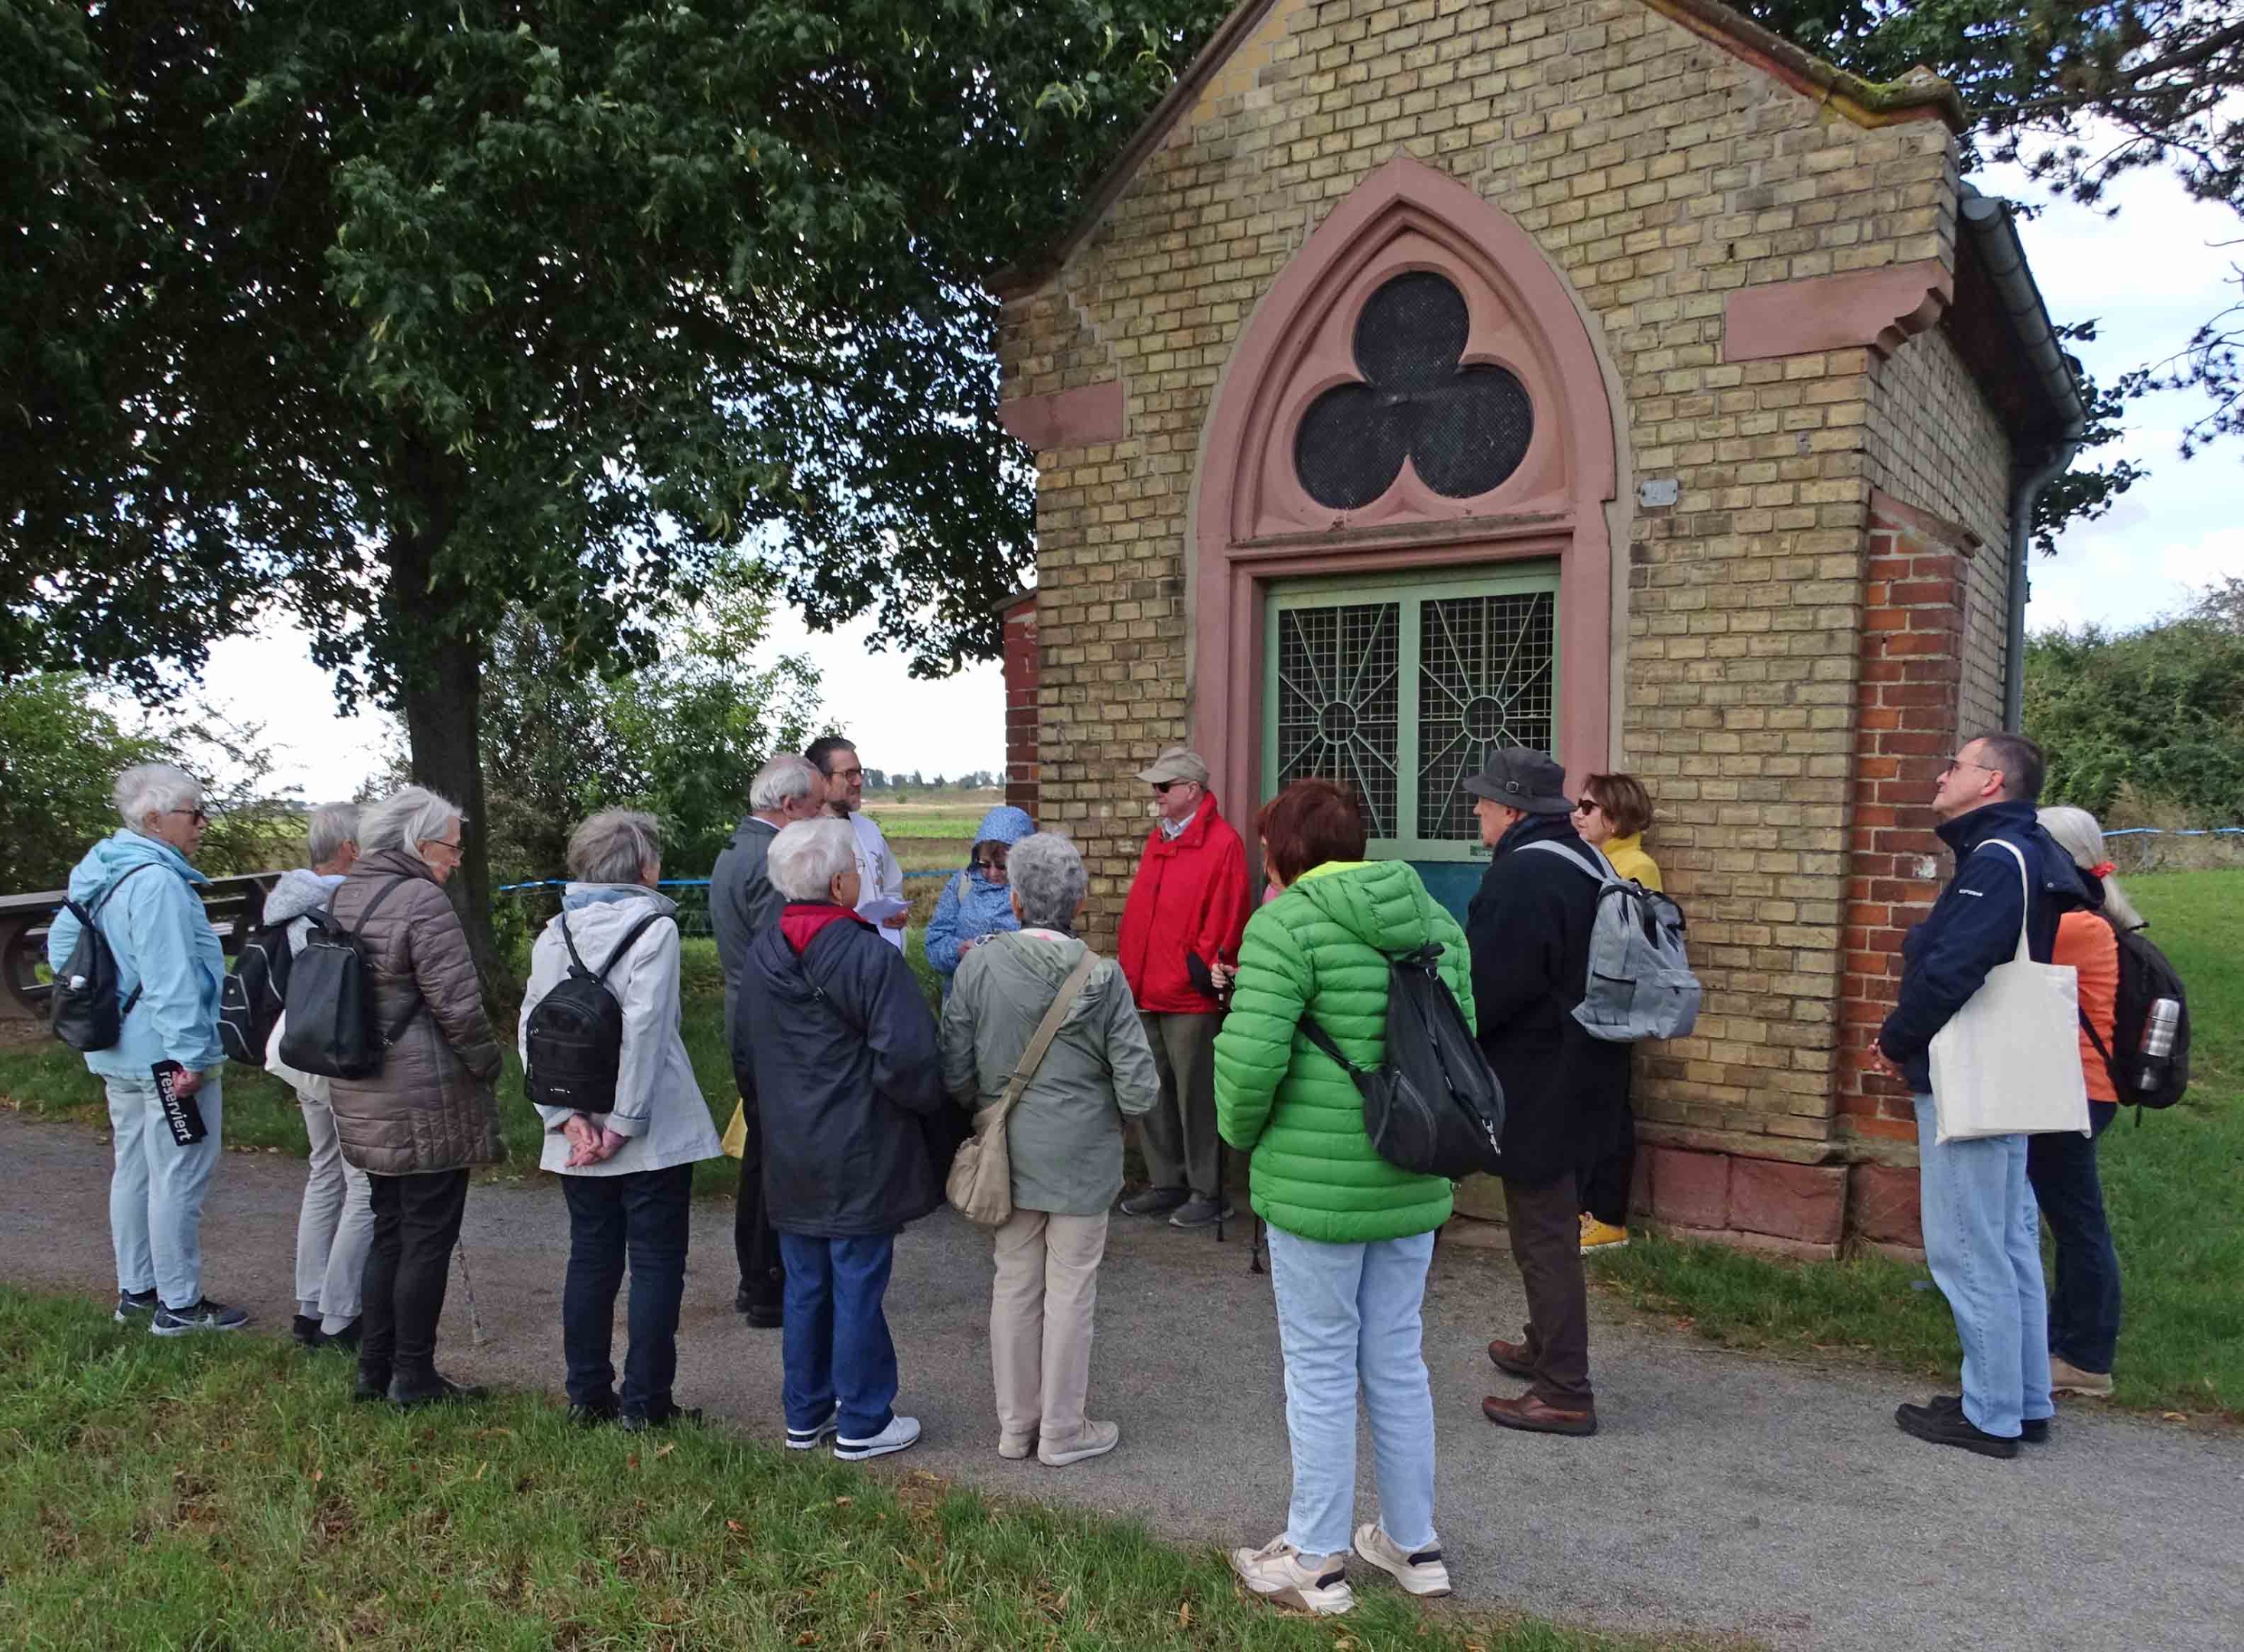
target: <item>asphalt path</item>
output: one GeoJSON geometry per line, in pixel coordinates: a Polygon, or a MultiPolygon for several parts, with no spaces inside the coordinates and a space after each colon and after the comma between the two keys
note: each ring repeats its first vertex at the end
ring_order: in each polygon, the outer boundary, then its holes
{"type": "MultiPolygon", "coordinates": [[[[1440,1534],[1461,1599],[1584,1625],[1649,1634],[1740,1635],[1778,1647],[1891,1652],[1891,1649],[2244,1649],[2244,1439],[2068,1402],[2048,1445],[2006,1463],[1916,1443],[1896,1432],[1890,1413],[1923,1386],[1869,1370],[1734,1354],[1593,1304],[1593,1366],[1602,1432],[1588,1440],[1523,1436],[1487,1425],[1477,1407],[1484,1393],[1517,1391],[1485,1361],[1487,1338],[1517,1334],[1522,1299],[1508,1256],[1445,1245],[1429,1283],[1425,1344],[1436,1401],[1440,1534]]],[[[1060,1470],[999,1459],[987,1360],[988,1240],[946,1211],[902,1238],[888,1303],[903,1374],[898,1407],[923,1421],[923,1443],[890,1462],[990,1488],[1136,1518],[1186,1544],[1260,1543],[1282,1527],[1289,1478],[1281,1372],[1268,1278],[1250,1274],[1245,1229],[1226,1243],[1117,1215],[1101,1276],[1092,1412],[1122,1425],[1116,1453],[1060,1470]]],[[[536,1176],[472,1190],[463,1238],[475,1314],[456,1271],[439,1357],[450,1375],[559,1390],[558,1314],[567,1223],[558,1188],[536,1176]]],[[[93,1130],[0,1113],[0,1278],[37,1289],[113,1290],[106,1224],[107,1147],[93,1130]]],[[[732,1311],[731,1205],[698,1205],[681,1331],[677,1398],[777,1441],[782,1428],[778,1334],[748,1330],[732,1311]]],[[[288,1323],[300,1161],[247,1153],[221,1161],[205,1222],[206,1288],[278,1335],[288,1323]]],[[[1373,1513],[1369,1436],[1359,1451],[1362,1519],[1373,1513]]]]}

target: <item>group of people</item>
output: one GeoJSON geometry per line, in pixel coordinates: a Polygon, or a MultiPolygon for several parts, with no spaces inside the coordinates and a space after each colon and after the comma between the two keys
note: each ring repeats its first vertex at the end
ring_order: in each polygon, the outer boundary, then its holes
{"type": "MultiPolygon", "coordinates": [[[[1003,1130],[1011,1213],[993,1229],[990,1347],[998,1454],[1064,1466],[1115,1449],[1119,1426],[1090,1415],[1089,1374],[1098,1277],[1112,1210],[1190,1230],[1228,1215],[1222,1149],[1247,1155],[1252,1209],[1267,1227],[1294,1478],[1285,1530],[1231,1560],[1252,1592],[1317,1613],[1348,1609],[1349,1553],[1423,1595],[1450,1588],[1434,1519],[1435,1411],[1421,1343],[1424,1283],[1453,1185],[1390,1164],[1372,1148],[1350,1071],[1302,1032],[1312,1017],[1350,1066],[1382,1065],[1389,958],[1427,947],[1505,1093],[1500,1179],[1528,1313],[1523,1331],[1487,1353],[1524,1391],[1483,1400],[1487,1420],[1515,1431],[1579,1436],[1596,1431],[1583,1252],[1626,1237],[1630,1054],[1578,1020],[1605,865],[1649,884],[1647,793],[1626,775],[1592,775],[1575,797],[1548,755],[1498,748],[1465,783],[1490,862],[1461,926],[1405,862],[1370,860],[1356,798],[1329,780],[1289,783],[1254,818],[1267,892],[1251,908],[1247,853],[1193,751],[1171,748],[1142,773],[1154,818],[1121,916],[1117,958],[1093,958],[1076,931],[1089,881],[1076,848],[1014,809],[991,810],[927,931],[943,1001],[932,1010],[902,951],[901,873],[860,804],[862,771],[849,743],[832,738],[766,764],[710,886],[739,1107],[738,1310],[781,1333],[786,1446],[862,1461],[915,1443],[883,1303],[899,1231],[941,1206],[953,1154],[976,1128],[1003,1130]],[[1373,1433],[1379,1518],[1353,1529],[1358,1396],[1373,1433]],[[1148,1185],[1123,1198],[1125,1124],[1137,1121],[1148,1185]]],[[[2052,1388],[2107,1393],[2119,1288],[2089,1137],[1937,1141],[1926,1050],[2024,929],[2034,958],[2078,965],[2084,1011],[2109,1043],[2118,969],[2112,925],[2139,923],[2114,882],[2092,817],[2036,808],[2042,759],[2030,741],[2002,734],[1969,741],[1942,774],[1934,805],[1957,874],[1909,947],[1900,998],[1873,1055],[1918,1093],[1927,1256],[1963,1333],[1964,1392],[1898,1413],[1910,1433],[2002,1456],[2047,1434],[2052,1388]],[[2045,1309],[2035,1197],[2058,1235],[2057,1303],[2045,1309]],[[2035,871],[2022,881],[1977,852],[2002,839],[2035,871]]],[[[387,1049],[379,1073],[355,1080],[292,1073],[313,1148],[298,1242],[296,1336],[357,1351],[357,1395],[410,1406],[475,1397],[435,1366],[436,1330],[471,1170],[503,1156],[493,1087],[502,1063],[462,924],[445,894],[466,823],[456,805],[413,785],[362,810],[335,805],[311,816],[308,870],[283,877],[265,911],[300,945],[316,911],[359,937],[387,1049]]],[[[544,1106],[542,1168],[560,1176],[571,1225],[563,1315],[571,1417],[638,1430],[692,1417],[672,1396],[693,1164],[723,1150],[681,1039],[679,933],[652,816],[610,809],[576,827],[561,911],[535,940],[522,1025],[572,972],[594,972],[621,1009],[621,1057],[607,1111],[544,1106]],[[611,1357],[614,1310],[627,1263],[629,1350],[619,1384],[611,1357]]],[[[195,891],[204,800],[184,772],[149,764],[119,777],[121,829],[91,850],[71,880],[118,956],[125,1035],[87,1062],[107,1083],[117,1161],[111,1197],[121,1322],[145,1315],[157,1335],[235,1328],[247,1317],[202,1293],[198,1222],[220,1135],[219,948],[195,891]],[[150,1073],[166,1062],[203,1108],[205,1141],[174,1147],[150,1073]]],[[[2088,1060],[2097,1132],[2115,1111],[2088,1060]]],[[[68,955],[75,919],[55,924],[50,956],[68,955]]]]}

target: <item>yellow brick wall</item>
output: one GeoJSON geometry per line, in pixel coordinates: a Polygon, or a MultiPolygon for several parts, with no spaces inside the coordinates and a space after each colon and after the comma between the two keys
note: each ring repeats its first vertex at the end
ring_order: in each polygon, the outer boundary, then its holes
{"type": "MultiPolygon", "coordinates": [[[[1620,435],[1635,476],[1680,481],[1675,507],[1638,513],[1614,556],[1629,585],[1619,763],[1647,779],[1661,810],[1651,845],[1693,917],[1693,953],[1708,991],[1698,1033],[1655,1054],[1639,1092],[1642,1112],[1678,1131],[1818,1141],[1828,1137],[1866,504],[1876,385],[1866,350],[1726,365],[1720,357],[1724,295],[1738,288],[1953,255],[1952,138],[1930,120],[1864,130],[1634,0],[1297,0],[1278,7],[1219,79],[1056,278],[1005,308],[1002,357],[1009,396],[1119,376],[1128,396],[1125,440],[1039,458],[1042,815],[1083,845],[1092,870],[1092,936],[1108,938],[1146,827],[1144,792],[1131,771],[1187,730],[1186,572],[1194,464],[1219,377],[1257,301],[1332,206],[1399,150],[1448,172],[1517,217],[1571,281],[1625,390],[1620,435]]],[[[1255,800],[1223,800],[1242,824],[1255,800]]]]}

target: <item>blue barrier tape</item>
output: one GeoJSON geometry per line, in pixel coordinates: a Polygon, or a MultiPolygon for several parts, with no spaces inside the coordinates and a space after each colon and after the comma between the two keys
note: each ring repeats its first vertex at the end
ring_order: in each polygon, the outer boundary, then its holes
{"type": "Polygon", "coordinates": [[[2244,826],[2211,829],[2166,829],[2144,828],[2108,829],[2104,832],[2105,838],[2141,836],[2172,836],[2190,837],[2224,836],[2244,836],[2244,826]]]}

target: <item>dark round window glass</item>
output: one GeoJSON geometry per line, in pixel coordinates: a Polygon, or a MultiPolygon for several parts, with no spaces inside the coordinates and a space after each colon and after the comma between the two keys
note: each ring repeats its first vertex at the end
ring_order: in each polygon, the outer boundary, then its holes
{"type": "Polygon", "coordinates": [[[1467,498],[1491,491],[1518,468],[1532,439],[1534,414],[1524,388],[1510,370],[1490,364],[1461,365],[1470,322],[1464,298],[1453,283],[1433,272],[1409,272],[1383,283],[1369,299],[1355,327],[1352,351],[1362,381],[1335,387],[1313,401],[1295,433],[1295,465],[1302,487],[1316,503],[1335,510],[1356,510],[1373,503],[1393,485],[1407,457],[1430,487],[1444,498],[1467,498]]]}

